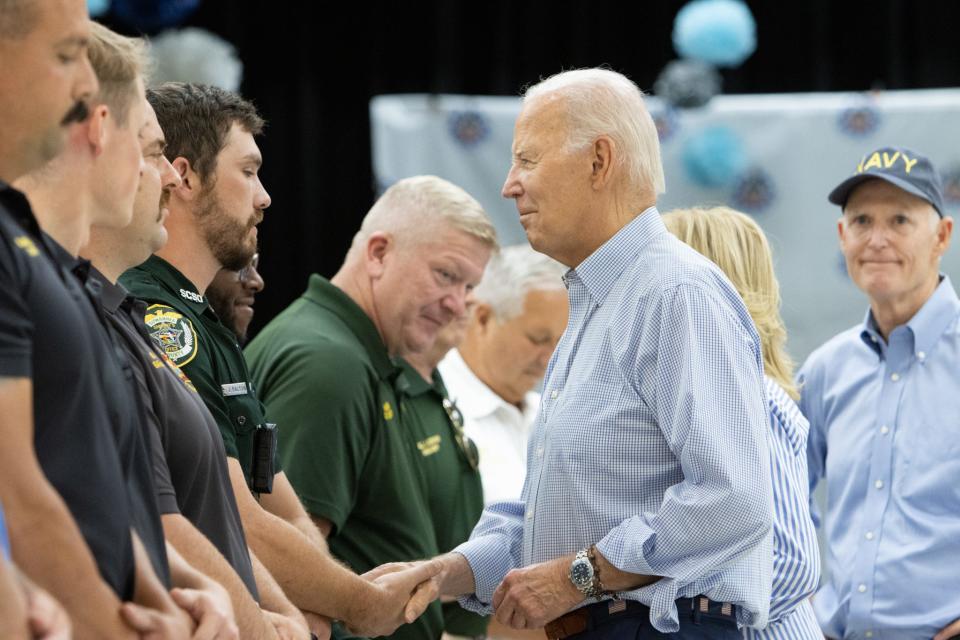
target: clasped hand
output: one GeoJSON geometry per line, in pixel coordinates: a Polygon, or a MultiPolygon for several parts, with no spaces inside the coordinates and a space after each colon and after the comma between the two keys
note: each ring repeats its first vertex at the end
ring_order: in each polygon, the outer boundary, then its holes
{"type": "Polygon", "coordinates": [[[563,557],[553,560],[510,571],[494,592],[492,602],[497,620],[504,625],[518,629],[536,629],[559,617],[583,600],[583,596],[568,579],[568,574],[571,557],[563,557]]]}
{"type": "Polygon", "coordinates": [[[349,630],[357,635],[378,636],[391,634],[401,625],[415,621],[439,595],[439,585],[435,579],[442,569],[441,564],[433,559],[429,561],[389,563],[380,566],[362,575],[377,587],[377,597],[365,607],[359,620],[349,621],[349,630]]]}

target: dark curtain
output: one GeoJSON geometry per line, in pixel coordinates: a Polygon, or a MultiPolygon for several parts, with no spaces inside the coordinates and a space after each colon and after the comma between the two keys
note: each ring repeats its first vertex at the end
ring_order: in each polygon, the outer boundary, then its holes
{"type": "MultiPolygon", "coordinates": [[[[268,286],[258,298],[253,333],[303,291],[308,273],[334,274],[373,196],[368,108],[370,97],[385,93],[424,92],[517,95],[523,86],[562,69],[605,64],[632,77],[646,91],[665,63],[675,57],[671,42],[672,20],[684,1],[623,3],[547,0],[468,2],[437,0],[429,2],[325,2],[206,0],[186,24],[205,27],[235,44],[245,65],[242,93],[257,104],[270,124],[260,144],[266,160],[261,175],[274,201],[261,227],[261,270],[268,286]]],[[[927,88],[960,85],[960,58],[956,33],[960,3],[943,1],[908,2],[904,0],[777,2],[748,1],[758,23],[758,51],[739,69],[724,72],[725,93],[745,93],[927,88]]],[[[107,17],[106,23],[130,32],[107,17]]]]}

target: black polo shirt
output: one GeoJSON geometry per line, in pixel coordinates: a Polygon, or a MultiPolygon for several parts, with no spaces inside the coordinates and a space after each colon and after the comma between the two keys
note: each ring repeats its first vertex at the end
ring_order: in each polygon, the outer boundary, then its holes
{"type": "Polygon", "coordinates": [[[76,258],[49,236],[43,234],[60,265],[69,270],[82,286],[100,329],[93,347],[100,355],[98,360],[101,383],[100,389],[105,397],[125,479],[133,524],[153,565],[156,575],[168,589],[171,585],[164,535],[151,468],[151,452],[145,436],[145,415],[131,361],[120,345],[120,338],[106,318],[100,297],[101,285],[90,276],[91,266],[89,261],[76,258]]]}
{"type": "Polygon", "coordinates": [[[103,332],[81,285],[55,259],[54,251],[41,232],[24,195],[0,181],[0,376],[31,379],[33,386],[34,444],[38,460],[47,478],[65,501],[96,561],[103,578],[122,600],[133,598],[134,564],[130,528],[133,521],[127,494],[123,467],[102,387],[98,363],[102,358],[103,332]]]}
{"type": "Polygon", "coordinates": [[[164,353],[155,347],[143,322],[147,305],[131,296],[122,285],[112,283],[94,268],[90,274],[101,286],[100,298],[107,318],[120,338],[120,345],[134,365],[133,370],[146,415],[146,436],[151,446],[153,472],[161,514],[180,513],[211,541],[237,573],[256,600],[258,595],[247,544],[229,476],[226,454],[217,424],[191,381],[164,353]]]}

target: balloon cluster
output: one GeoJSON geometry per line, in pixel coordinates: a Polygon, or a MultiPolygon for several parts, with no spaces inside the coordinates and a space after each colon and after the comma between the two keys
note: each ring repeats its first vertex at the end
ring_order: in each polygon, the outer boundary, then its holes
{"type": "MultiPolygon", "coordinates": [[[[654,90],[670,107],[681,109],[702,107],[722,90],[722,79],[717,67],[733,68],[742,64],[756,50],[756,23],[749,9],[742,0],[692,0],[679,11],[674,21],[673,38],[674,48],[682,58],[669,62],[655,81],[654,90]]],[[[747,166],[747,159],[742,143],[733,130],[723,127],[708,127],[692,135],[685,143],[682,157],[688,175],[695,183],[712,188],[730,185],[747,166]]]]}
{"type": "Polygon", "coordinates": [[[721,90],[722,82],[716,67],[738,67],[756,50],[756,23],[748,7],[740,0],[692,0],[679,11],[674,21],[673,44],[681,59],[670,62],[659,75],[654,91],[674,107],[685,108],[702,106],[721,90]]]}

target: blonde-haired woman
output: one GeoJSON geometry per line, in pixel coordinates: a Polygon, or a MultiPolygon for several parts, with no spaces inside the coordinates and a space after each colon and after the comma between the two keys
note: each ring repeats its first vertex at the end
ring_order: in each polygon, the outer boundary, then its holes
{"type": "Polygon", "coordinates": [[[794,364],[785,350],[786,332],[779,312],[780,296],[769,244],[762,230],[750,217],[725,206],[706,209],[679,209],[665,214],[662,219],[673,234],[712,261],[723,270],[743,299],[761,338],[771,430],[771,474],[774,484],[775,511],[774,526],[774,566],[769,625],[763,630],[744,629],[744,637],[753,639],[802,640],[823,638],[808,598],[819,583],[820,566],[816,532],[810,516],[806,448],[808,424],[795,403],[799,396],[793,380],[794,364]]]}

